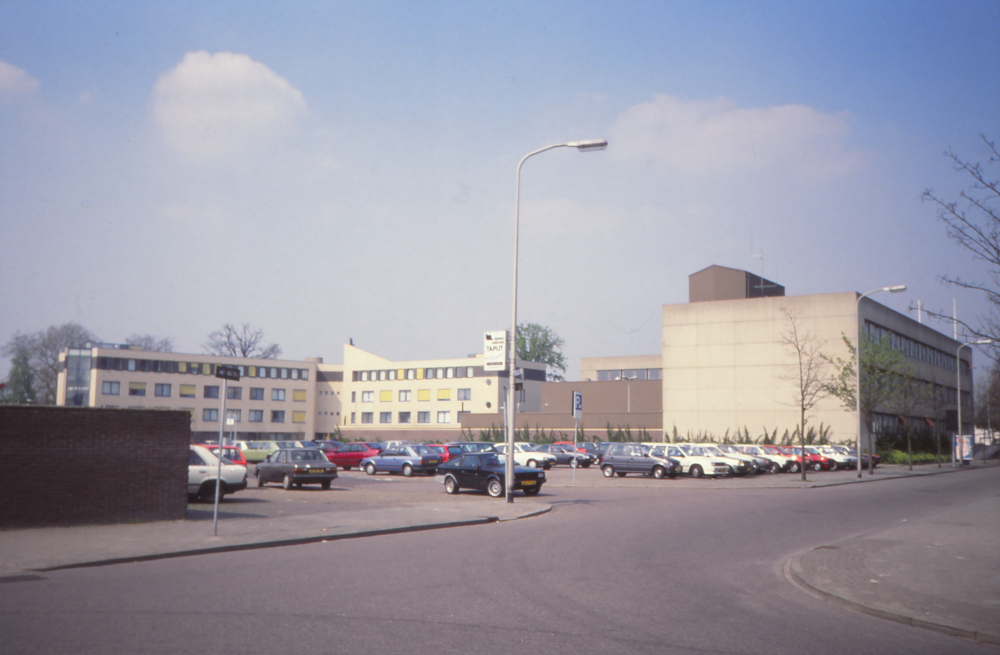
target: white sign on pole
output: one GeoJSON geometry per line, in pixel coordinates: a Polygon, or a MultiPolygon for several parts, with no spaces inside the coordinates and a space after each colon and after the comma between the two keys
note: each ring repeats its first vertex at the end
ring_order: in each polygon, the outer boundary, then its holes
{"type": "Polygon", "coordinates": [[[583,400],[581,392],[574,391],[572,401],[572,412],[574,419],[579,420],[582,418],[582,408],[583,400]]]}
{"type": "Polygon", "coordinates": [[[499,371],[507,368],[507,343],[508,333],[505,329],[504,331],[494,331],[485,333],[484,347],[484,354],[485,360],[484,369],[487,371],[499,371]]]}

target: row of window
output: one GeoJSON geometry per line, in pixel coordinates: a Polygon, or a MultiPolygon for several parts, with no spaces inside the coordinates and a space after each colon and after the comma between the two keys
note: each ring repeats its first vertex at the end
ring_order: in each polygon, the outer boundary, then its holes
{"type": "MultiPolygon", "coordinates": [[[[98,357],[96,361],[96,368],[100,370],[113,370],[164,373],[174,373],[204,375],[214,375],[219,364],[199,362],[185,362],[109,357],[98,357]]],[[[309,380],[309,369],[304,369],[250,365],[236,365],[240,372],[241,378],[258,378],[304,380],[309,380]]]]}
{"type": "MultiPolygon", "coordinates": [[[[219,410],[205,408],[202,414],[202,421],[207,422],[218,422],[219,410]]],[[[248,422],[253,423],[260,423],[264,421],[264,410],[248,410],[248,422]]],[[[284,423],[286,418],[286,412],[282,410],[272,410],[270,413],[270,423],[284,423]]],[[[291,414],[291,423],[306,423],[306,413],[303,411],[293,411],[291,414]]],[[[236,423],[240,423],[242,416],[242,410],[226,410],[227,419],[231,419],[236,423]]]]}
{"type": "MultiPolygon", "coordinates": [[[[472,401],[472,388],[459,388],[456,393],[456,401],[472,401]]],[[[417,402],[432,401],[432,389],[417,389],[417,402]]],[[[399,402],[409,402],[413,399],[412,390],[399,390],[397,397],[399,402]]],[[[438,389],[436,395],[438,401],[450,401],[452,389],[438,389]]],[[[393,402],[393,390],[379,390],[379,402],[393,402]]],[[[361,391],[361,403],[374,402],[375,391],[361,391]]],[[[351,391],[351,403],[357,402],[357,392],[351,391]]]]}
{"type": "MultiPolygon", "coordinates": [[[[406,411],[397,412],[397,424],[412,424],[412,412],[406,411]]],[[[438,425],[451,423],[451,411],[438,411],[436,415],[438,425]]],[[[427,411],[417,412],[417,424],[427,424],[431,423],[431,412],[427,411]]],[[[379,412],[379,424],[392,424],[393,412],[379,412]]],[[[374,412],[361,412],[361,424],[372,424],[374,420],[374,412]]],[[[461,422],[461,416],[470,412],[459,411],[457,414],[457,422],[461,422]]],[[[352,412],[350,418],[352,424],[356,423],[356,413],[352,412]]]]}
{"type": "Polygon", "coordinates": [[[597,370],[597,381],[603,381],[638,380],[662,380],[662,368],[655,368],[653,369],[632,369],[610,370],[597,370]]]}
{"type": "Polygon", "coordinates": [[[412,380],[433,379],[469,378],[474,377],[474,367],[446,367],[430,368],[352,371],[352,382],[376,381],[412,380]]]}
{"type": "MultiPolygon", "coordinates": [[[[891,338],[891,344],[893,348],[901,350],[907,356],[945,369],[952,372],[956,371],[956,363],[959,359],[955,356],[944,352],[874,323],[866,319],[865,324],[868,333],[878,339],[888,334],[891,338]]],[[[961,364],[962,368],[962,375],[970,375],[968,363],[963,360],[961,364]]]]}
{"type": "MultiPolygon", "coordinates": [[[[102,395],[121,395],[121,383],[117,381],[103,381],[102,386],[102,395]]],[[[128,391],[130,396],[146,396],[147,386],[146,382],[129,382],[128,391]]],[[[156,397],[172,397],[172,384],[166,383],[154,383],[154,393],[156,397]]],[[[180,384],[179,389],[179,398],[196,398],[196,384],[180,384]]],[[[218,399],[220,395],[219,386],[215,385],[204,385],[203,390],[203,398],[210,399],[218,399]]],[[[227,387],[227,400],[242,400],[242,387],[236,387],[227,387]]],[[[265,400],[265,389],[250,387],[249,392],[249,400],[265,400]]],[[[271,391],[271,401],[286,401],[286,389],[274,388],[271,391]]],[[[293,402],[305,402],[307,398],[307,390],[293,390],[292,398],[293,402]]]]}

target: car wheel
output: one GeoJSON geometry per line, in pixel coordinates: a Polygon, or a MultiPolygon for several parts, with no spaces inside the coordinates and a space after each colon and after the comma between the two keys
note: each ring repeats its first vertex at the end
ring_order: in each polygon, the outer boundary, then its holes
{"type": "Polygon", "coordinates": [[[288,473],[283,475],[282,485],[285,490],[290,490],[292,487],[292,481],[288,473]]]}
{"type": "Polygon", "coordinates": [[[504,495],[504,487],[498,479],[491,479],[488,484],[487,490],[490,496],[496,498],[504,495]]]}
{"type": "Polygon", "coordinates": [[[539,466],[537,461],[533,459],[532,459],[527,462],[527,466],[531,468],[538,468],[538,465],[539,466]]]}
{"type": "Polygon", "coordinates": [[[772,473],[777,474],[781,473],[781,465],[777,463],[773,463],[771,469],[772,473]]]}
{"type": "MultiPolygon", "coordinates": [[[[214,503],[215,495],[215,485],[214,481],[204,482],[199,493],[199,497],[203,502],[210,503],[214,503]]],[[[220,488],[219,500],[221,501],[224,496],[224,489],[220,488]]]]}
{"type": "Polygon", "coordinates": [[[574,458],[569,461],[569,466],[572,468],[576,468],[579,466],[579,462],[574,458]]]}
{"type": "Polygon", "coordinates": [[[653,468],[652,474],[654,478],[658,479],[662,479],[665,475],[665,471],[663,467],[657,466],[653,468]]]}
{"type": "Polygon", "coordinates": [[[800,468],[799,469],[800,466],[798,462],[794,462],[790,465],[789,470],[790,473],[795,473],[799,472],[800,468]]]}
{"type": "Polygon", "coordinates": [[[613,477],[614,473],[614,469],[612,465],[607,465],[602,468],[603,475],[608,478],[613,477]]]}
{"type": "Polygon", "coordinates": [[[331,487],[331,481],[329,480],[323,480],[325,481],[321,481],[321,488],[324,490],[329,490],[331,487]]]}
{"type": "Polygon", "coordinates": [[[459,491],[459,486],[457,482],[454,477],[447,476],[444,483],[445,491],[449,494],[457,494],[459,491]]]}
{"type": "Polygon", "coordinates": [[[837,462],[831,462],[830,467],[829,465],[829,470],[834,471],[838,470],[838,466],[837,462]]]}
{"type": "Polygon", "coordinates": [[[819,462],[815,462],[812,467],[814,471],[818,472],[822,470],[822,464],[819,462]]]}
{"type": "Polygon", "coordinates": [[[533,486],[535,487],[521,489],[526,496],[533,496],[537,495],[540,491],[541,486],[533,486]]]}
{"type": "Polygon", "coordinates": [[[692,465],[690,469],[690,473],[691,477],[695,478],[699,478],[703,476],[703,471],[700,465],[692,465]]]}
{"type": "Polygon", "coordinates": [[[259,487],[263,487],[265,486],[265,482],[264,475],[258,470],[256,473],[257,482],[257,486],[259,487]]]}
{"type": "Polygon", "coordinates": [[[404,476],[408,477],[412,477],[413,473],[413,469],[411,465],[407,464],[403,464],[405,465],[402,468],[402,472],[404,476]]]}
{"type": "Polygon", "coordinates": [[[376,468],[374,464],[372,463],[368,463],[365,468],[365,472],[369,475],[373,475],[372,476],[376,474],[376,468]]]}

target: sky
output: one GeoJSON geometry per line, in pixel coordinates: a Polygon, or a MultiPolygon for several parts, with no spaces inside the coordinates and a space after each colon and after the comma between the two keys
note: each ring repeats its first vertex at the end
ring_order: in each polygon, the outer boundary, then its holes
{"type": "Polygon", "coordinates": [[[596,153],[561,147],[529,158],[521,170],[517,320],[547,325],[564,339],[568,379],[579,379],[580,358],[660,353],[662,306],[688,302],[687,276],[713,264],[751,271],[784,285],[788,295],[858,291],[905,283],[908,291],[875,299],[916,319],[915,304],[969,320],[989,311],[982,297],[942,285],[941,275],[985,281],[989,271],[950,241],[932,206],[920,200],[925,188],[952,199],[969,184],[943,155],[949,148],[968,160],[987,162],[981,135],[1000,140],[1000,3],[996,2],[389,2],[69,2],[0,0],[0,340],[75,321],[106,342],[121,343],[132,333],[171,338],[178,352],[201,353],[208,334],[227,323],[257,327],[291,359],[317,356],[338,364],[346,342],[392,360],[463,357],[483,350],[483,332],[511,328],[516,168],[523,155],[551,144],[604,138],[610,146],[596,153]]]}

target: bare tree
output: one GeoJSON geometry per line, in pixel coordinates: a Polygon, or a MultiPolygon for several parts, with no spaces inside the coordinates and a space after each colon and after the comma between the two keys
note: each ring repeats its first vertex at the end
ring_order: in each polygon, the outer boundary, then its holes
{"type": "MultiPolygon", "coordinates": [[[[957,172],[967,174],[971,179],[970,186],[959,194],[961,200],[949,202],[928,189],[922,194],[922,201],[931,203],[937,207],[939,219],[946,224],[948,236],[960,246],[970,252],[973,258],[986,264],[988,281],[973,281],[945,275],[940,279],[948,284],[982,293],[986,297],[990,308],[988,314],[977,317],[978,325],[974,326],[959,321],[972,336],[1000,341],[1000,187],[998,181],[988,179],[989,172],[981,164],[966,161],[950,149],[944,155],[953,162],[953,167],[957,172]]],[[[987,167],[1000,163],[1000,155],[995,144],[983,135],[979,135],[988,150],[987,167]]],[[[927,312],[931,315],[951,322],[953,318],[941,312],[927,312]]]]}
{"type": "Polygon", "coordinates": [[[231,324],[226,323],[221,329],[208,334],[209,341],[202,345],[208,353],[216,355],[249,358],[274,359],[281,355],[281,348],[275,343],[263,347],[264,334],[262,330],[251,328],[249,324],[244,323],[239,330],[231,324]]]}
{"type": "Polygon", "coordinates": [[[51,326],[45,330],[30,334],[17,334],[0,349],[0,353],[6,356],[11,356],[17,353],[19,348],[25,348],[29,354],[30,369],[33,374],[37,400],[40,404],[55,405],[59,365],[59,355],[65,348],[81,348],[99,340],[85,328],[75,323],[67,323],[59,326],[51,326]]]}
{"type": "Polygon", "coordinates": [[[806,462],[805,451],[808,414],[820,400],[830,395],[830,376],[828,372],[828,362],[821,352],[824,344],[800,326],[797,315],[788,308],[781,309],[787,320],[787,328],[778,342],[792,351],[793,361],[787,368],[787,372],[779,377],[795,385],[793,400],[787,404],[797,407],[800,413],[799,437],[802,456],[801,470],[802,480],[806,481],[806,462]]]}
{"type": "Polygon", "coordinates": [[[154,352],[165,352],[170,353],[174,352],[174,345],[171,338],[161,338],[151,335],[145,335],[133,333],[126,340],[126,345],[140,347],[142,350],[154,352]]]}
{"type": "Polygon", "coordinates": [[[949,405],[947,386],[939,383],[937,373],[932,376],[931,389],[926,395],[924,401],[924,405],[930,412],[933,418],[938,468],[942,467],[941,456],[941,427],[946,420],[946,412],[949,405]]]}
{"type": "Polygon", "coordinates": [[[899,416],[907,439],[908,469],[912,471],[912,438],[910,420],[920,408],[925,407],[928,396],[931,392],[922,381],[915,378],[912,374],[906,373],[900,381],[895,395],[890,398],[887,404],[888,408],[899,416]]]}

